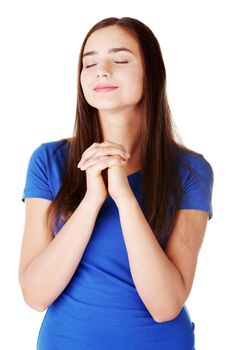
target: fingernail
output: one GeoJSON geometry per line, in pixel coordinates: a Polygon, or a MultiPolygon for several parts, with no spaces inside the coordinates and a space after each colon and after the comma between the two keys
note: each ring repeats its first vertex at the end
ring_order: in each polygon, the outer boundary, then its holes
{"type": "Polygon", "coordinates": [[[127,152],[125,153],[126,157],[130,158],[130,154],[127,152]]]}

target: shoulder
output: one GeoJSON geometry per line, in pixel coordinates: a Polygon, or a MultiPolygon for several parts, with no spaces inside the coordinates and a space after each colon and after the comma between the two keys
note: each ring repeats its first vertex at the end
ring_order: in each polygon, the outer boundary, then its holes
{"type": "Polygon", "coordinates": [[[189,149],[179,149],[177,154],[179,155],[177,164],[179,169],[180,174],[183,180],[184,180],[191,176],[192,175],[196,175],[203,178],[213,179],[213,170],[212,166],[208,160],[207,160],[203,154],[194,151],[189,149]]]}
{"type": "Polygon", "coordinates": [[[213,217],[212,203],[212,196],[214,177],[212,166],[209,162],[203,155],[192,150],[187,149],[183,148],[178,150],[176,154],[176,165],[178,172],[179,182],[181,186],[181,195],[179,201],[179,209],[191,209],[209,211],[209,218],[213,217]]]}
{"type": "Polygon", "coordinates": [[[62,140],[50,141],[41,143],[41,144],[34,149],[32,153],[31,158],[48,163],[53,159],[63,159],[66,157],[68,150],[69,143],[69,139],[60,139],[62,140]]]}
{"type": "Polygon", "coordinates": [[[66,150],[68,145],[69,145],[69,139],[60,139],[62,140],[50,141],[41,143],[35,150],[34,152],[38,154],[44,154],[50,156],[54,156],[52,155],[58,154],[65,151],[66,150]]]}

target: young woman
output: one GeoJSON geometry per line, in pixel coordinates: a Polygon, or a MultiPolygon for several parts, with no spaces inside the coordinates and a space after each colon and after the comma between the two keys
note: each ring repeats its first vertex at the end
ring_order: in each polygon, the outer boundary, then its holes
{"type": "Polygon", "coordinates": [[[159,43],[150,29],[144,23],[132,18],[106,18],[95,25],[88,33],[81,48],[78,69],[78,90],[76,118],[73,137],[67,139],[43,143],[32,153],[27,170],[26,183],[22,199],[25,203],[26,216],[19,268],[19,280],[26,303],[35,310],[46,311],[40,330],[37,342],[37,350],[143,350],[191,350],[195,348],[194,326],[185,304],[192,287],[198,256],[208,220],[212,217],[212,204],[213,172],[211,166],[203,156],[185,147],[176,137],[166,95],[166,74],[159,43]]]}

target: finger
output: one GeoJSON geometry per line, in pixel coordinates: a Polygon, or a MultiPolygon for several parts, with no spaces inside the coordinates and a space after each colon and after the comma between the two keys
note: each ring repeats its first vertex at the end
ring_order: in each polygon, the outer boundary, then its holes
{"type": "Polygon", "coordinates": [[[113,142],[109,140],[105,140],[102,144],[112,144],[116,146],[117,147],[121,148],[123,151],[127,152],[127,149],[121,144],[113,142]]]}
{"type": "Polygon", "coordinates": [[[129,153],[125,147],[121,144],[113,142],[109,140],[107,140],[103,143],[112,144],[116,147],[117,147],[123,151],[124,153],[125,156],[126,154],[127,159],[131,157],[130,153],[129,153]]]}
{"type": "Polygon", "coordinates": [[[91,166],[86,169],[86,173],[87,175],[93,172],[96,176],[100,175],[102,171],[115,165],[122,166],[127,162],[119,159],[112,159],[108,158],[107,160],[103,160],[91,166]]]}
{"type": "Polygon", "coordinates": [[[113,142],[109,140],[106,140],[101,143],[95,143],[92,145],[102,146],[102,144],[105,148],[105,144],[107,146],[113,146],[123,150],[124,152],[129,154],[130,155],[127,151],[127,149],[121,144],[113,142]]]}
{"type": "Polygon", "coordinates": [[[96,149],[97,148],[94,148],[88,152],[84,157],[83,155],[77,166],[78,167],[82,167],[88,160],[102,156],[112,156],[117,155],[123,158],[124,159],[129,159],[130,157],[130,155],[118,147],[101,146],[96,149]]]}
{"type": "Polygon", "coordinates": [[[106,140],[101,143],[94,142],[94,143],[83,152],[82,156],[87,154],[88,151],[93,148],[97,146],[103,145],[107,144],[105,145],[110,145],[112,144],[122,149],[126,152],[127,152],[127,149],[121,144],[113,142],[109,140],[106,140]]]}
{"type": "Polygon", "coordinates": [[[99,143],[95,143],[97,142],[94,143],[83,152],[82,156],[87,154],[89,150],[93,149],[95,147],[99,146],[99,143]]]}
{"type": "Polygon", "coordinates": [[[78,164],[77,167],[79,167],[83,164],[83,160],[85,160],[89,157],[86,156],[89,155],[89,152],[94,149],[96,149],[99,145],[98,143],[94,143],[84,151],[78,164]]]}
{"type": "Polygon", "coordinates": [[[82,163],[82,161],[79,166],[81,170],[85,170],[89,167],[91,167],[96,164],[100,162],[100,161],[105,159],[108,158],[107,156],[105,157],[93,157],[86,161],[82,163]]]}
{"type": "Polygon", "coordinates": [[[104,142],[100,143],[94,142],[96,143],[94,143],[83,152],[82,157],[84,156],[84,157],[88,154],[90,150],[94,148],[98,148],[98,146],[103,145],[109,145],[113,144],[114,146],[119,148],[120,149],[121,149],[130,155],[127,151],[125,147],[123,145],[113,142],[109,140],[105,140],[104,142]]]}
{"type": "Polygon", "coordinates": [[[81,170],[86,170],[91,167],[95,166],[96,164],[101,163],[106,166],[105,167],[105,168],[113,164],[120,164],[125,163],[128,161],[126,160],[121,158],[121,157],[117,155],[109,157],[109,156],[104,157],[92,158],[91,159],[81,166],[81,170]]]}

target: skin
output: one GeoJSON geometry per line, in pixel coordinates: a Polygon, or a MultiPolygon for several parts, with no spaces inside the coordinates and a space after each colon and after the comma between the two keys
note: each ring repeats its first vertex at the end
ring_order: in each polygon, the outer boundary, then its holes
{"type": "Polygon", "coordinates": [[[84,67],[81,73],[81,84],[87,102],[98,110],[105,141],[101,144],[95,143],[85,150],[78,166],[87,171],[101,162],[101,168],[108,168],[108,190],[117,206],[133,279],[138,293],[155,321],[160,322],[169,321],[177,316],[189,295],[193,281],[199,252],[204,236],[208,219],[208,213],[204,211],[187,209],[177,210],[176,223],[164,251],[160,246],[143,213],[128,183],[127,175],[132,169],[137,170],[139,166],[139,144],[140,132],[143,115],[143,70],[142,59],[137,41],[129,34],[116,25],[93,32],[87,41],[84,52],[97,51],[98,55],[86,56],[83,60],[84,67]],[[108,93],[97,93],[92,89],[99,83],[109,83],[120,87],[108,93]],[[109,54],[109,49],[123,46],[133,51],[133,56],[125,53],[109,54]],[[131,158],[122,162],[124,150],[129,150],[131,158]],[[127,64],[116,64],[118,60],[128,60],[127,64]],[[114,159],[119,159],[119,164],[113,162],[114,159]]]}
{"type": "Polygon", "coordinates": [[[88,55],[83,58],[83,68],[81,74],[81,84],[85,98],[89,104],[98,110],[99,117],[104,136],[104,140],[112,142],[112,147],[122,147],[132,155],[125,166],[126,173],[129,174],[140,169],[139,154],[139,144],[141,125],[143,114],[143,105],[142,101],[143,95],[143,64],[138,43],[133,36],[118,26],[114,25],[109,27],[97,30],[87,40],[84,50],[84,54],[91,51],[97,51],[98,53],[94,55],[88,55]],[[112,91],[103,93],[94,91],[93,88],[100,83],[104,83],[111,84],[119,87],[112,91]],[[108,53],[111,48],[124,48],[128,49],[133,53],[123,51],[108,53]]]}
{"type": "Polygon", "coordinates": [[[19,268],[19,279],[25,300],[29,306],[39,311],[44,311],[61,293],[67,285],[75,272],[91,237],[98,213],[102,205],[101,199],[103,184],[99,175],[103,169],[108,168],[108,190],[117,205],[124,240],[127,251],[131,273],[137,291],[152,317],[157,322],[169,321],[177,316],[189,295],[193,282],[199,251],[203,240],[208,218],[208,213],[200,210],[178,210],[174,228],[166,247],[162,250],[143,213],[128,183],[127,174],[139,169],[139,147],[138,143],[142,118],[144,117],[141,100],[143,89],[142,85],[143,77],[142,62],[137,43],[134,38],[115,25],[93,33],[86,43],[85,52],[92,50],[98,51],[98,55],[91,57],[97,64],[88,70],[83,69],[81,76],[83,91],[88,102],[97,108],[104,133],[104,142],[100,144],[94,143],[83,154],[79,166],[83,166],[88,175],[88,186],[92,188],[92,196],[87,193],[80,204],[55,237],[44,229],[44,220],[50,201],[43,198],[26,198],[25,224],[19,268]],[[123,46],[132,49],[134,54],[130,59],[128,64],[118,66],[114,61],[124,57],[109,55],[108,49],[123,46]],[[120,88],[107,94],[97,94],[92,88],[100,82],[112,82],[120,88]],[[131,156],[128,160],[124,154],[126,150],[130,152],[131,156]]]}

